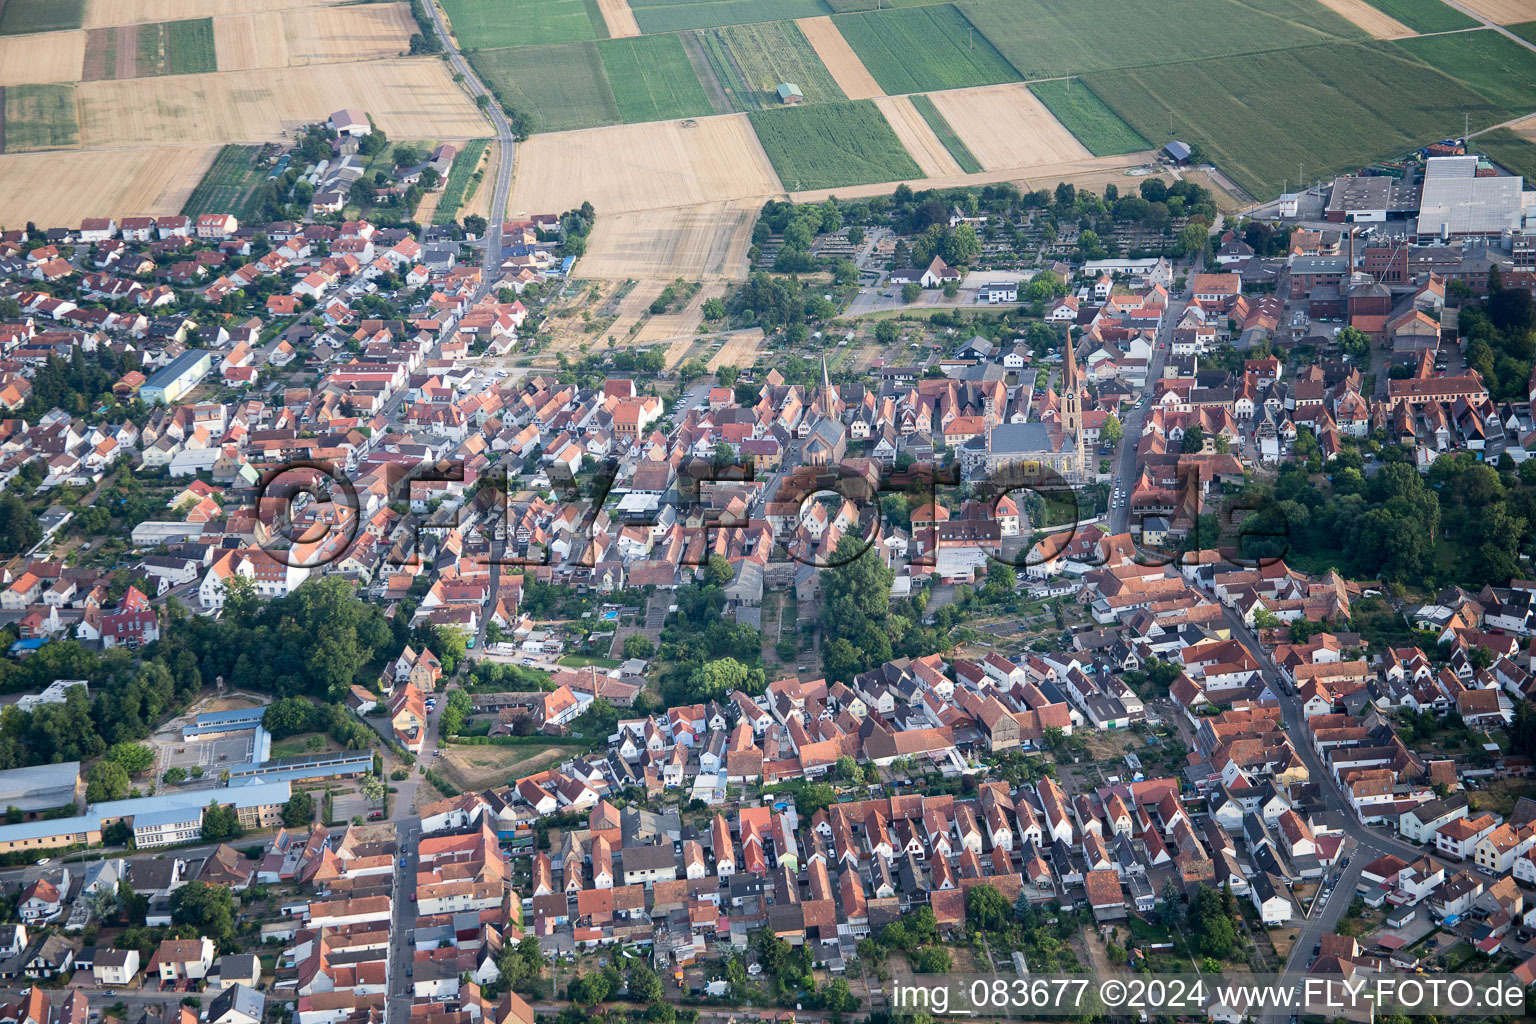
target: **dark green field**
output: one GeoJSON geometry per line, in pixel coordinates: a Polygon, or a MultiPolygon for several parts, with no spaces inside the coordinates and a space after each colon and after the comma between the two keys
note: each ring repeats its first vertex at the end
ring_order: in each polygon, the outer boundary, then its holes
{"type": "Polygon", "coordinates": [[[919,178],[923,175],[873,101],[816,104],[755,111],[748,116],[786,191],[798,191],[919,178]]]}
{"type": "Polygon", "coordinates": [[[499,98],[531,116],[533,132],[548,132],[615,124],[621,121],[618,105],[606,78],[595,42],[587,42],[481,50],[470,55],[470,59],[486,83],[499,98]]]}
{"type": "Polygon", "coordinates": [[[630,6],[643,33],[655,33],[753,23],[789,20],[831,14],[831,10],[823,0],[660,0],[654,3],[647,0],[634,0],[630,6]]]}
{"type": "Polygon", "coordinates": [[[433,224],[443,225],[451,223],[455,220],[473,181],[473,176],[491,140],[485,139],[472,139],[463,145],[455,157],[434,214],[433,224]]]}
{"type": "Polygon", "coordinates": [[[1019,74],[953,4],[887,10],[873,13],[841,15],[834,18],[835,25],[885,92],[890,95],[999,84],[1019,80],[1019,74]]]}
{"type": "Polygon", "coordinates": [[[909,101],[922,117],[964,173],[979,173],[983,168],[979,162],[927,95],[916,94],[909,97],[909,101]]]}
{"type": "Polygon", "coordinates": [[[1526,22],[1526,23],[1504,26],[1510,31],[1529,42],[1536,43],[1536,22],[1526,22]]]}
{"type": "Polygon", "coordinates": [[[85,0],[6,0],[0,7],[0,35],[24,34],[80,28],[83,23],[85,0]]]}
{"type": "Polygon", "coordinates": [[[137,73],[141,77],[164,75],[206,73],[218,70],[212,18],[201,18],[140,25],[138,31],[137,73]]]}
{"type": "Polygon", "coordinates": [[[694,32],[711,71],[734,109],[742,112],[781,105],[775,90],[780,82],[793,83],[801,89],[805,102],[842,101],[846,98],[798,26],[791,21],[730,26],[694,32]]]}
{"type": "Polygon", "coordinates": [[[1064,126],[1096,157],[1136,152],[1152,148],[1148,142],[1117,115],[1084,83],[1068,79],[1031,83],[1029,88],[1064,126]]]}
{"type": "Polygon", "coordinates": [[[1475,27],[1479,23],[1474,19],[1452,8],[1439,0],[1365,0],[1369,4],[1413,30],[1420,33],[1446,32],[1475,27]]]}
{"type": "Polygon", "coordinates": [[[181,211],[183,215],[194,217],[206,213],[240,213],[247,198],[264,176],[253,164],[262,147],[254,145],[225,145],[187,199],[181,211]]]}
{"type": "Polygon", "coordinates": [[[467,50],[590,40],[595,37],[593,20],[583,0],[518,0],[514,3],[503,0],[441,0],[452,31],[462,47],[467,50]]]}
{"type": "Polygon", "coordinates": [[[598,41],[597,47],[621,117],[626,122],[652,121],[709,115],[714,112],[678,36],[673,33],[598,41]]]}
{"type": "Polygon", "coordinates": [[[1491,29],[1398,40],[1378,45],[1405,52],[1462,83],[1500,108],[1514,113],[1536,109],[1536,55],[1518,43],[1491,29]]]}
{"type": "Polygon", "coordinates": [[[1522,175],[1530,183],[1536,183],[1536,144],[1505,127],[1491,131],[1472,140],[1472,148],[1485,154],[1492,160],[1512,173],[1522,175]]]}

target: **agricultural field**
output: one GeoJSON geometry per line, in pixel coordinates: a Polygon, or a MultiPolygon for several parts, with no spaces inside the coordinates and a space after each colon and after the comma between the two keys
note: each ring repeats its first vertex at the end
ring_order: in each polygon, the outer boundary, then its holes
{"type": "Polygon", "coordinates": [[[471,50],[583,41],[597,38],[584,0],[519,0],[515,4],[502,0],[441,0],[441,5],[448,18],[451,30],[462,48],[471,50]]]}
{"type": "Polygon", "coordinates": [[[1506,26],[1510,31],[1529,42],[1536,43],[1536,22],[1528,22],[1506,26]]]}
{"type": "Polygon", "coordinates": [[[1505,25],[1536,20],[1536,0],[1458,0],[1459,6],[1496,24],[1505,25]]]}
{"type": "Polygon", "coordinates": [[[614,38],[626,38],[640,35],[641,31],[630,7],[626,0],[589,0],[597,6],[597,16],[592,17],[592,25],[599,35],[614,38]]]}
{"type": "Polygon", "coordinates": [[[998,86],[940,92],[930,96],[934,104],[985,170],[991,171],[1070,162],[1089,158],[1091,154],[1045,107],[1023,83],[998,86]]]}
{"type": "Polygon", "coordinates": [[[1536,110],[1536,83],[1531,69],[1536,66],[1536,55],[1522,45],[1491,29],[1400,40],[1382,46],[1407,52],[1430,66],[1459,81],[1497,106],[1513,113],[1536,110]]]}
{"type": "Polygon", "coordinates": [[[630,0],[630,6],[641,29],[647,33],[654,33],[796,19],[831,14],[831,8],[822,0],[659,0],[653,3],[646,0],[630,0]]]}
{"type": "Polygon", "coordinates": [[[222,15],[213,18],[218,68],[226,71],[245,70],[392,57],[408,49],[410,35],[417,30],[406,3],[377,3],[306,9],[273,10],[259,13],[222,15]]]}
{"type": "Polygon", "coordinates": [[[1366,0],[1319,0],[1324,6],[1347,19],[1374,38],[1396,38],[1413,34],[1412,29],[1388,15],[1385,11],[1373,6],[1366,0]]]}
{"type": "Polygon", "coordinates": [[[1520,111],[1504,109],[1425,64],[1392,51],[1393,44],[1341,44],[1255,54],[1152,68],[1100,72],[1086,78],[1095,93],[1136,131],[1156,145],[1166,139],[1171,117],[1176,136],[1202,146],[1213,162],[1242,187],[1257,197],[1276,194],[1285,180],[1295,181],[1296,155],[1303,154],[1305,177],[1325,179],[1437,139],[1461,134],[1464,112],[1470,113],[1473,131],[1506,120],[1520,111]]]}
{"type": "Polygon", "coordinates": [[[86,49],[87,33],[78,30],[47,33],[42,35],[14,36],[0,35],[0,86],[56,82],[74,82],[80,80],[86,49]]]}
{"type": "Polygon", "coordinates": [[[763,201],[760,197],[671,208],[662,215],[649,211],[600,216],[588,240],[587,251],[580,264],[582,277],[621,281],[646,275],[700,279],[721,276],[740,280],[747,275],[752,228],[763,201]]]}
{"type": "Polygon", "coordinates": [[[3,136],[5,153],[22,153],[37,150],[64,148],[79,145],[80,129],[76,113],[75,86],[67,84],[28,84],[4,88],[3,136]]]}
{"type": "Polygon", "coordinates": [[[796,23],[842,91],[850,99],[872,98],[883,95],[881,88],[843,37],[830,17],[800,19],[796,23]]]}
{"type": "Polygon", "coordinates": [[[455,157],[446,182],[437,203],[433,224],[451,224],[457,217],[466,197],[476,185],[474,174],[479,167],[491,140],[487,139],[473,139],[464,144],[455,157]]]}
{"type": "Polygon", "coordinates": [[[1028,87],[1054,116],[1096,157],[1137,152],[1153,148],[1150,143],[1121,119],[1085,84],[1067,79],[1033,83],[1028,87]]]}
{"type": "Polygon", "coordinates": [[[626,123],[704,116],[715,112],[702,87],[679,37],[675,33],[602,40],[597,43],[597,48],[621,118],[626,123]]]}
{"type": "Polygon", "coordinates": [[[255,159],[261,151],[262,146],[229,144],[222,148],[179,212],[191,218],[206,213],[233,213],[241,217],[246,200],[265,175],[255,167],[255,159]]]}
{"type": "Polygon", "coordinates": [[[1235,0],[1165,0],[1152,9],[1138,0],[1103,0],[1094,4],[1058,3],[1051,0],[958,0],[958,8],[1026,80],[1082,74],[1092,70],[1115,70],[1319,44],[1341,39],[1362,39],[1365,34],[1356,25],[1312,0],[1268,0],[1262,5],[1235,0]],[[1192,31],[1192,26],[1220,26],[1219,31],[1192,31]]]}
{"type": "Polygon", "coordinates": [[[788,192],[921,178],[921,172],[873,101],[865,100],[762,110],[749,115],[762,146],[788,192]]]}
{"type": "Polygon", "coordinates": [[[0,226],[15,227],[26,223],[76,225],[83,217],[177,214],[213,158],[218,147],[163,146],[109,151],[58,150],[38,153],[0,156],[0,226]]]}
{"type": "Polygon", "coordinates": [[[826,0],[836,13],[855,13],[895,8],[901,8],[931,5],[935,0],[826,0]]]}
{"type": "Polygon", "coordinates": [[[931,98],[925,95],[914,95],[909,98],[912,105],[922,117],[951,156],[962,173],[978,173],[983,169],[975,157],[934,104],[931,98]]]}
{"type": "Polygon", "coordinates": [[[81,28],[84,20],[86,0],[6,0],[0,7],[0,35],[29,34],[81,28]]]}
{"type": "Polygon", "coordinates": [[[1500,128],[1477,137],[1474,141],[1475,148],[1512,173],[1525,177],[1528,182],[1536,182],[1536,143],[1530,138],[1507,128],[1500,128]]]}
{"type": "Polygon", "coordinates": [[[137,77],[208,73],[218,70],[212,18],[137,25],[137,77]]]}
{"type": "Polygon", "coordinates": [[[949,4],[836,16],[832,21],[886,94],[900,94],[997,84],[1019,80],[1019,74],[955,6],[949,4]]]}
{"type": "Polygon", "coordinates": [[[742,112],[781,106],[775,90],[781,82],[790,82],[800,87],[806,104],[847,99],[800,29],[793,21],[730,26],[699,31],[696,35],[711,71],[735,110],[742,112]]]}
{"type": "Polygon", "coordinates": [[[1452,31],[1475,27],[1476,20],[1437,0],[1365,0],[1369,4],[1416,32],[1425,33],[1452,31]]]}
{"type": "Polygon", "coordinates": [[[318,10],[327,7],[350,4],[356,0],[86,0],[83,28],[89,29],[153,22],[173,21],[191,18],[292,9],[318,10]]]}
{"type": "Polygon", "coordinates": [[[620,123],[620,112],[602,65],[596,43],[589,41],[536,47],[518,47],[478,51],[469,57],[489,88],[506,103],[530,115],[534,132],[554,132],[620,123]]]}
{"type": "MultiPolygon", "coordinates": [[[[930,178],[956,175],[964,173],[957,159],[945,145],[923,113],[917,109],[914,101],[927,98],[920,96],[882,96],[872,98],[907,151],[917,163],[924,176],[930,178]]],[[[981,169],[971,158],[976,170],[981,169]]]]}

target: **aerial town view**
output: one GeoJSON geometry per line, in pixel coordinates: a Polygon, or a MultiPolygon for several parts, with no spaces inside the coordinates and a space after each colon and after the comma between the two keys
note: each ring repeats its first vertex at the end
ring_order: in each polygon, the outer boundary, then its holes
{"type": "Polygon", "coordinates": [[[1286,1024],[1531,1021],[1536,990],[1536,180],[1536,0],[0,0],[0,1024],[945,1024],[948,1020],[1286,1024]]]}

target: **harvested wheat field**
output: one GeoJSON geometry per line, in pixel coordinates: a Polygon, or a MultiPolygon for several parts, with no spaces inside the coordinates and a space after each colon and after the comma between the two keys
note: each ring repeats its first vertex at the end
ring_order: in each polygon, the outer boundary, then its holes
{"type": "Polygon", "coordinates": [[[82,31],[62,31],[36,34],[0,36],[0,86],[40,83],[77,82],[81,77],[86,47],[86,33],[82,31]]]}
{"type": "Polygon", "coordinates": [[[655,122],[535,135],[518,146],[517,172],[510,205],[512,211],[564,210],[590,200],[599,212],[598,226],[612,213],[685,206],[730,199],[779,194],[783,190],[746,116],[740,114],[698,118],[694,127],[683,127],[683,122],[655,122]]]}
{"type": "Polygon", "coordinates": [[[1410,36],[1415,34],[1412,29],[1363,0],[1318,0],[1325,6],[1377,39],[1386,39],[1410,36]]]}
{"type": "Polygon", "coordinates": [[[254,13],[292,8],[310,9],[348,3],[354,0],[88,0],[82,27],[86,29],[152,22],[171,21],[225,14],[254,13]]]}
{"type": "Polygon", "coordinates": [[[1088,158],[1092,156],[1023,84],[1007,84],[932,93],[930,98],[970,151],[986,170],[1021,168],[1088,158]]]}
{"type": "Polygon", "coordinates": [[[577,268],[581,277],[603,279],[623,279],[662,275],[669,281],[678,276],[693,280],[715,277],[745,278],[748,267],[747,254],[751,244],[752,225],[762,200],[748,199],[676,208],[672,210],[603,215],[600,205],[597,221],[588,240],[587,249],[577,268]]]}
{"type": "Polygon", "coordinates": [[[938,176],[958,174],[963,171],[907,96],[880,97],[874,100],[904,146],[926,176],[938,176]]]}
{"type": "Polygon", "coordinates": [[[641,32],[632,10],[626,0],[596,0],[611,38],[624,38],[638,36],[641,32]]]}
{"type": "Polygon", "coordinates": [[[495,184],[498,173],[499,143],[491,139],[486,149],[486,153],[480,165],[484,172],[480,181],[470,185],[475,191],[461,205],[459,215],[460,219],[471,214],[479,215],[489,219],[492,196],[495,190],[495,184]]]}
{"type": "Polygon", "coordinates": [[[710,372],[715,372],[722,366],[750,367],[756,362],[764,339],[764,332],[759,328],[751,328],[746,330],[734,332],[728,337],[725,343],[708,361],[707,368],[710,372]]]}
{"type": "Polygon", "coordinates": [[[450,140],[484,136],[486,122],[461,87],[452,82],[446,63],[430,58],[359,62],[257,71],[174,76],[81,84],[78,89],[83,145],[93,147],[143,143],[164,137],[196,142],[253,142],[278,139],[283,129],[321,120],[340,106],[366,109],[381,128],[394,138],[450,140]]]}
{"type": "Polygon", "coordinates": [[[883,96],[884,92],[855,52],[844,38],[830,16],[799,18],[796,23],[840,88],[849,99],[856,100],[883,96]]]}
{"type": "Polygon", "coordinates": [[[1507,25],[1536,21],[1536,0],[1457,0],[1457,5],[1473,15],[1482,17],[1496,24],[1507,25]]]}
{"type": "Polygon", "coordinates": [[[224,72],[385,58],[399,55],[408,48],[410,35],[417,29],[406,4],[371,4],[315,9],[295,9],[220,16],[213,19],[219,69],[224,72]]]}
{"type": "Polygon", "coordinates": [[[1017,183],[1027,191],[1043,187],[1054,188],[1057,181],[1065,181],[1084,187],[1098,188],[1104,181],[1117,180],[1123,189],[1128,181],[1133,189],[1144,177],[1125,178],[1126,169],[1143,167],[1158,156],[1154,151],[1077,160],[1026,167],[1010,167],[970,174],[960,174],[863,185],[791,192],[788,197],[795,202],[820,202],[830,198],[860,198],[878,195],[888,195],[897,184],[906,184],[915,190],[963,187],[1008,181],[1017,183]]]}
{"type": "Polygon", "coordinates": [[[218,151],[218,147],[175,146],[105,151],[68,151],[0,156],[0,227],[16,227],[30,220],[43,225],[76,224],[85,217],[177,214],[218,151]]]}

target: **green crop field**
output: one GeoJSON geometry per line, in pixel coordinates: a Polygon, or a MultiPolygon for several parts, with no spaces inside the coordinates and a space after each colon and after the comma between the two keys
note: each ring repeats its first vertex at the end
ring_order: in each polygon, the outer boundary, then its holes
{"type": "Polygon", "coordinates": [[[1506,128],[1500,128],[1479,136],[1473,142],[1474,149],[1481,151],[1492,160],[1513,173],[1521,175],[1529,182],[1536,182],[1536,144],[1506,128]]]}
{"type": "Polygon", "coordinates": [[[873,102],[866,100],[842,103],[829,103],[753,111],[749,116],[763,147],[787,190],[796,191],[921,178],[922,173],[873,102]]]}
{"type": "Polygon", "coordinates": [[[865,14],[838,15],[834,20],[839,30],[887,95],[999,84],[1019,80],[1019,73],[952,4],[896,9],[865,14]]]}
{"type": "Polygon", "coordinates": [[[1529,42],[1536,43],[1536,22],[1526,22],[1526,23],[1504,26],[1510,31],[1529,42]]]}
{"type": "Polygon", "coordinates": [[[0,35],[22,34],[81,28],[83,21],[85,0],[8,0],[0,5],[0,35]]]}
{"type": "Polygon", "coordinates": [[[730,26],[700,31],[696,34],[711,70],[734,109],[744,111],[780,106],[775,89],[782,82],[794,83],[801,89],[805,102],[844,101],[846,97],[831,76],[795,22],[785,21],[730,26]]]}
{"type": "Polygon", "coordinates": [[[1097,70],[1113,70],[1318,44],[1340,39],[1362,39],[1366,33],[1313,0],[1268,0],[1260,5],[1237,0],[1163,0],[1152,7],[1138,0],[1103,0],[1093,3],[1061,3],[1056,0],[961,0],[957,6],[1026,79],[1057,77],[1097,70]]]}
{"type": "Polygon", "coordinates": [[[978,173],[984,169],[927,95],[915,94],[908,98],[913,105],[964,173],[978,173]]]}
{"type": "Polygon", "coordinates": [[[473,181],[473,176],[489,144],[490,139],[473,139],[463,144],[455,157],[433,218],[433,224],[446,225],[455,220],[473,181]]]}
{"type": "Polygon", "coordinates": [[[1084,83],[1066,79],[1032,83],[1029,88],[1061,123],[1095,156],[1117,155],[1151,149],[1150,143],[1121,119],[1084,83]]]}
{"type": "Polygon", "coordinates": [[[254,145],[225,145],[187,199],[181,211],[183,215],[193,217],[206,213],[241,213],[246,199],[263,179],[265,174],[255,168],[255,160],[262,147],[254,145]]]}
{"type": "MultiPolygon", "coordinates": [[[[1385,48],[1407,52],[1430,66],[1459,81],[1492,103],[1514,114],[1536,110],[1536,55],[1522,45],[1491,29],[1401,40],[1380,44],[1385,48]]],[[[1453,134],[1460,135],[1459,127],[1453,134]]]]}
{"type": "Polygon", "coordinates": [[[621,117],[626,122],[653,121],[709,115],[715,113],[677,34],[661,34],[599,41],[597,47],[621,117]]]}
{"type": "Polygon", "coordinates": [[[79,131],[75,101],[75,90],[73,84],[31,84],[11,86],[4,89],[4,151],[12,153],[75,146],[79,141],[79,131]]]}
{"type": "Polygon", "coordinates": [[[1365,0],[1369,4],[1413,30],[1420,33],[1452,31],[1474,27],[1479,23],[1474,19],[1452,8],[1439,0],[1365,0]]]}
{"type": "Polygon", "coordinates": [[[467,50],[582,41],[595,39],[594,22],[582,0],[466,0],[441,0],[452,31],[462,47],[467,50]]]}
{"type": "Polygon", "coordinates": [[[1171,114],[1176,137],[1201,146],[1214,163],[1256,198],[1278,194],[1284,179],[1295,184],[1298,160],[1307,181],[1326,178],[1461,132],[1464,112],[1470,113],[1473,131],[1502,121],[1517,113],[1489,101],[1423,63],[1392,51],[1389,45],[1337,44],[1089,75],[1087,81],[1097,95],[1128,124],[1156,146],[1167,141],[1171,114]]]}
{"type": "Polygon", "coordinates": [[[213,24],[211,17],[140,25],[138,33],[137,73],[141,77],[175,74],[191,74],[217,71],[213,24]]]}
{"type": "Polygon", "coordinates": [[[826,0],[836,13],[854,13],[906,7],[925,6],[933,4],[936,0],[826,0]]]}
{"type": "Polygon", "coordinates": [[[603,70],[595,41],[536,46],[480,50],[469,56],[476,69],[498,98],[530,116],[534,132],[550,132],[620,123],[620,112],[603,70]]]}
{"type": "Polygon", "coordinates": [[[661,0],[655,3],[637,0],[630,5],[642,32],[653,33],[795,19],[825,15],[832,13],[825,0],[661,0]]]}

